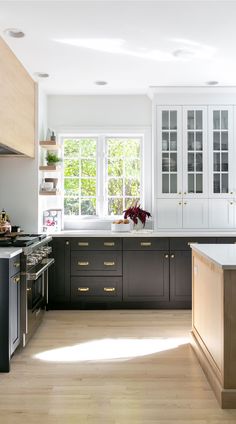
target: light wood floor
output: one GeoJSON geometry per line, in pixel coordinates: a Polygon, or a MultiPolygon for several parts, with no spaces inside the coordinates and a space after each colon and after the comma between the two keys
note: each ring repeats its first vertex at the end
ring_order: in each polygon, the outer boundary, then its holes
{"type": "MultiPolygon", "coordinates": [[[[236,423],[236,410],[220,410],[218,405],[205,377],[190,346],[183,338],[188,337],[191,326],[191,311],[154,311],[50,311],[36,334],[25,349],[13,357],[10,374],[0,374],[0,424],[7,424],[109,424],[229,424],[236,423]],[[68,355],[58,362],[40,360],[33,356],[56,348],[69,347],[68,353],[77,344],[79,362],[65,362],[72,358],[68,355]],[[102,353],[106,359],[96,359],[101,353],[99,349],[105,343],[102,353]],[[169,348],[158,352],[158,340],[162,349],[169,348]],[[90,360],[85,360],[87,347],[90,360]],[[174,345],[173,338],[177,339],[178,346],[174,345]],[[115,343],[115,352],[109,348],[115,343]],[[150,352],[145,351],[147,345],[150,352]],[[123,342],[121,350],[119,344],[123,342]]],[[[58,361],[57,351],[53,354],[58,361]]]]}

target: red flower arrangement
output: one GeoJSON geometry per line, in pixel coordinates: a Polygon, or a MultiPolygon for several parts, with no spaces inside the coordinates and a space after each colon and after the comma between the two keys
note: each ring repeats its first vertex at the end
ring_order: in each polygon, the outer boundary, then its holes
{"type": "Polygon", "coordinates": [[[144,228],[146,223],[147,218],[151,217],[151,214],[148,212],[142,209],[141,210],[140,203],[139,205],[137,201],[134,206],[132,206],[127,209],[123,211],[124,215],[124,219],[130,218],[133,222],[134,224],[138,224],[138,220],[140,220],[142,223],[144,228]]]}

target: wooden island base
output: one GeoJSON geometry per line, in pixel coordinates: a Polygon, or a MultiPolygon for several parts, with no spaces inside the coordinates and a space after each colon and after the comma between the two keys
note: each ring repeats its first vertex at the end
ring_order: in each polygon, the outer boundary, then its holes
{"type": "MultiPolygon", "coordinates": [[[[193,316],[191,338],[191,343],[201,365],[221,407],[225,409],[236,409],[236,266],[229,265],[219,264],[209,256],[200,253],[201,248],[193,247],[193,316]]],[[[235,259],[236,257],[236,246],[231,246],[235,251],[235,259]]]]}

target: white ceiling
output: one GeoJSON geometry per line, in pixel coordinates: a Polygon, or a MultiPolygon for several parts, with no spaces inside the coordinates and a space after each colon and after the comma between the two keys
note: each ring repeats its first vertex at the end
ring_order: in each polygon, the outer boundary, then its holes
{"type": "Polygon", "coordinates": [[[97,1],[49,1],[9,1],[0,1],[0,34],[5,40],[32,76],[37,72],[47,72],[51,77],[41,83],[46,92],[53,94],[146,94],[149,86],[203,86],[208,80],[217,80],[221,86],[236,86],[236,1],[191,0],[179,1],[117,0],[97,1]],[[5,36],[3,32],[7,28],[19,28],[27,35],[22,39],[13,39],[5,36]],[[109,83],[105,86],[96,86],[93,82],[98,80],[104,80],[109,83]],[[184,52],[183,57],[179,56],[180,49],[184,52]]]}

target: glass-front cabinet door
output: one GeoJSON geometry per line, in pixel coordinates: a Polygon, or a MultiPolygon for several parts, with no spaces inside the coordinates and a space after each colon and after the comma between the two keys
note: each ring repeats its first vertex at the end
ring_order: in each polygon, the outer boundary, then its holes
{"type": "Polygon", "coordinates": [[[210,197],[230,197],[234,194],[234,168],[235,168],[233,152],[233,107],[215,106],[211,106],[209,109],[209,161],[210,165],[209,180],[209,193],[210,197]]]}
{"type": "Polygon", "coordinates": [[[207,174],[207,107],[194,106],[183,107],[183,193],[184,197],[194,198],[207,197],[207,174]]]}
{"type": "Polygon", "coordinates": [[[158,182],[158,197],[178,197],[182,195],[182,170],[181,147],[181,107],[171,107],[157,107],[157,129],[158,151],[157,150],[158,157],[158,166],[156,178],[158,182]]]}

